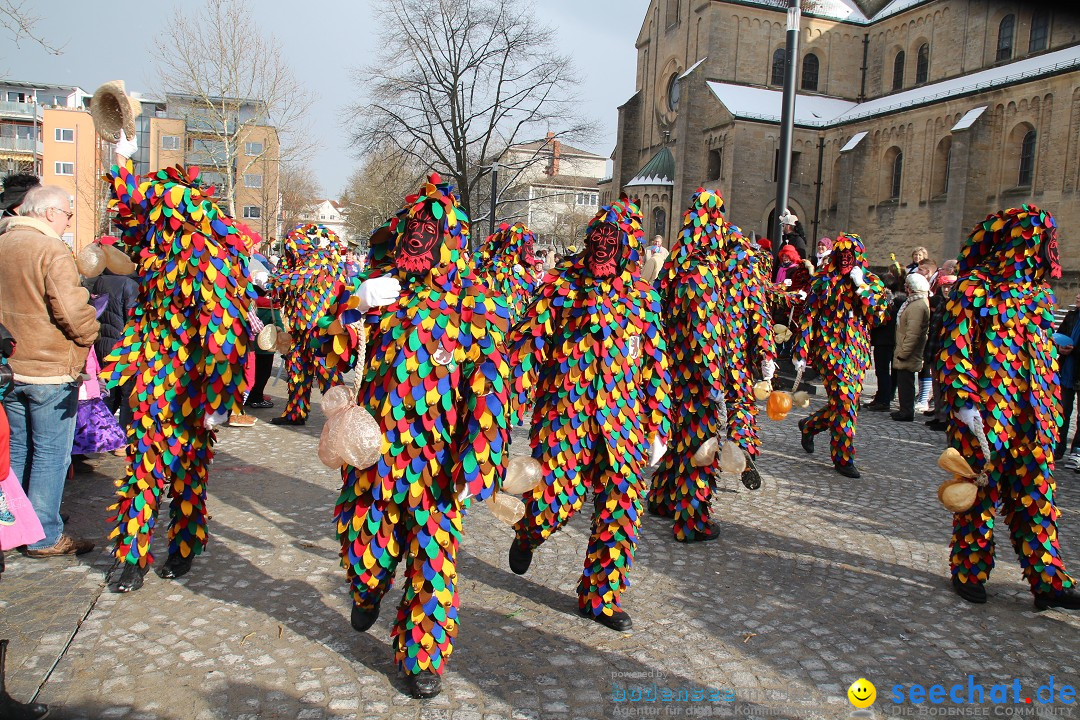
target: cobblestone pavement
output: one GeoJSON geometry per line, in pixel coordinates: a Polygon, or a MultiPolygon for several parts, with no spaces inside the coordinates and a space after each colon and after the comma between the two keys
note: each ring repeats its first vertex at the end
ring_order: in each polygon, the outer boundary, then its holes
{"type": "MultiPolygon", "coordinates": [[[[401,588],[391,590],[382,617],[368,634],[354,633],[330,515],[340,481],[314,455],[322,417],[317,413],[305,428],[279,428],[265,423],[276,411],[268,410],[253,429],[223,429],[210,479],[211,545],[186,578],[169,582],[150,574],[142,591],[122,597],[103,590],[109,566],[104,517],[122,462],[110,456],[96,460],[96,472],[71,482],[65,502],[73,534],[96,538],[100,548],[86,557],[35,561],[11,553],[0,590],[0,637],[12,637],[7,690],[22,701],[36,694],[60,718],[421,718],[461,720],[636,717],[730,717],[842,718],[852,710],[845,691],[860,676],[878,686],[877,713],[899,710],[888,701],[893,684],[979,683],[986,687],[1017,678],[1029,694],[1055,676],[1058,685],[1080,679],[1080,616],[1055,611],[1035,613],[1010,547],[1004,542],[985,606],[970,606],[952,594],[946,578],[950,517],[938,504],[934,489],[944,477],[934,464],[944,439],[920,423],[895,423],[882,413],[862,413],[856,442],[863,479],[851,481],[833,473],[823,435],[816,454],[808,457],[799,446],[796,422],[807,411],[796,411],[781,424],[762,418],[764,487],[751,493],[733,479],[722,479],[713,507],[724,534],[718,542],[683,546],[673,540],[669,521],[646,516],[625,606],[636,621],[632,632],[619,634],[575,616],[575,596],[590,520],[581,514],[540,549],[526,577],[511,575],[505,560],[512,532],[481,507],[468,516],[460,563],[461,630],[440,697],[426,703],[407,698],[391,660],[389,625],[401,588]],[[632,702],[634,691],[705,689],[700,702],[632,702]]],[[[1080,476],[1062,470],[1059,489],[1065,559],[1080,568],[1080,476]]],[[[159,565],[166,555],[163,531],[154,544],[159,565]]],[[[515,451],[527,449],[524,429],[515,432],[515,451]]],[[[1035,705],[1004,709],[1046,712],[1035,705]]]]}

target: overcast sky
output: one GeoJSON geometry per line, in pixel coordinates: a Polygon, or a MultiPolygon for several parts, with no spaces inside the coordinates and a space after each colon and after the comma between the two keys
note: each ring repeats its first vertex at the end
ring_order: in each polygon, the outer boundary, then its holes
{"type": "MultiPolygon", "coordinates": [[[[0,42],[0,76],[10,80],[77,85],[89,92],[107,80],[123,79],[130,90],[154,91],[157,77],[153,37],[170,32],[167,24],[177,4],[193,10],[199,0],[106,4],[81,0],[37,0],[26,4],[43,16],[34,30],[64,49],[60,56],[50,56],[37,45],[24,39],[17,49],[5,34],[0,42]]],[[[277,38],[299,81],[307,83],[318,99],[309,119],[320,145],[312,160],[324,193],[336,198],[358,160],[348,146],[342,121],[345,107],[359,98],[360,89],[350,81],[350,69],[364,64],[372,56],[384,29],[375,26],[370,7],[380,0],[250,0],[260,30],[277,38]]],[[[531,4],[539,21],[558,30],[562,49],[572,55],[582,80],[583,113],[598,123],[601,131],[595,145],[583,148],[607,156],[614,147],[618,107],[633,94],[636,56],[634,46],[649,0],[543,0],[531,4]]]]}

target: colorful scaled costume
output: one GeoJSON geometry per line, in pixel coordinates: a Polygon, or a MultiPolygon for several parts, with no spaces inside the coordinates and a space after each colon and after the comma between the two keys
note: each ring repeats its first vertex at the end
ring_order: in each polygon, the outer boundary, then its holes
{"type": "Polygon", "coordinates": [[[865,270],[864,245],[858,235],[844,233],[837,237],[828,262],[814,278],[806,303],[806,312],[800,319],[800,331],[793,353],[796,362],[809,363],[820,373],[827,397],[827,404],[799,423],[804,450],[813,452],[813,435],[825,431],[831,432],[831,458],[839,473],[856,478],[854,442],[859,399],[865,374],[870,362],[869,331],[883,321],[887,306],[884,284],[876,275],[865,270]]]}
{"type": "Polygon", "coordinates": [[[533,456],[543,468],[543,481],[525,497],[526,515],[515,525],[516,539],[511,549],[511,569],[525,573],[533,550],[564,525],[584,502],[589,489],[595,494],[592,530],[578,591],[581,613],[618,629],[629,628],[629,617],[620,609],[619,599],[628,582],[640,519],[642,481],[650,440],[663,442],[669,431],[668,373],[658,294],[640,278],[641,227],[638,207],[621,201],[601,209],[588,226],[585,253],[565,259],[550,272],[536,299],[507,339],[508,360],[515,373],[515,417],[522,422],[529,399],[535,399],[530,438],[533,456]]]}
{"type": "Polygon", "coordinates": [[[255,294],[249,279],[248,248],[232,223],[199,184],[197,168],[171,167],[140,181],[129,162],[106,175],[114,194],[109,206],[117,211],[116,221],[123,229],[123,242],[138,253],[139,299],[119,343],[105,359],[102,375],[110,388],[131,384],[134,418],[128,431],[128,465],[126,477],[118,481],[120,501],[110,509],[115,511],[116,558],[125,565],[125,575],[113,589],[134,590],[151,561],[150,544],[162,492],[170,497],[169,556],[164,576],[175,577],[185,573],[207,542],[206,486],[215,435],[209,417],[224,419],[242,401],[244,364],[249,347],[247,312],[255,294]]]}
{"type": "Polygon", "coordinates": [[[495,233],[489,236],[473,256],[476,275],[492,294],[505,298],[511,313],[511,323],[515,322],[532,300],[539,283],[539,278],[535,272],[537,261],[534,252],[535,234],[520,222],[511,226],[503,223],[495,233]]]}
{"type": "Polygon", "coordinates": [[[462,512],[474,501],[488,497],[500,485],[508,458],[509,371],[503,350],[509,312],[501,299],[489,296],[471,269],[467,254],[468,224],[455,194],[434,174],[418,195],[409,196],[403,209],[372,236],[367,268],[355,282],[391,275],[401,282],[401,296],[391,304],[363,313],[356,311],[358,295],[344,301],[340,317],[354,346],[356,329],[349,325],[362,318],[367,328],[367,364],[359,400],[372,414],[384,433],[384,454],[375,466],[362,470],[347,466],[343,470],[343,486],[335,511],[343,562],[353,592],[353,627],[364,631],[373,623],[399,562],[405,561],[405,590],[392,631],[397,661],[413,683],[434,683],[435,690],[414,687],[414,695],[427,698],[438,691],[438,677],[444,670],[458,629],[457,546],[462,533],[462,512]]]}
{"type": "Polygon", "coordinates": [[[670,401],[675,411],[671,429],[672,443],[654,474],[648,500],[650,512],[675,519],[674,532],[677,541],[707,540],[717,535],[708,518],[716,463],[696,468],[690,460],[704,442],[717,435],[722,427],[721,399],[727,373],[722,352],[725,336],[724,320],[725,270],[725,237],[729,231],[723,213],[723,201],[718,192],[698,189],[684,215],[682,229],[673,246],[659,281],[659,286],[671,375],[670,401]]]}
{"type": "Polygon", "coordinates": [[[982,586],[993,568],[995,511],[1001,509],[1022,568],[1036,598],[1057,596],[1074,585],[1061,558],[1057,539],[1053,446],[1062,419],[1057,372],[1057,351],[1053,343],[1055,299],[1047,281],[1060,275],[1057,254],[1056,224],[1050,215],[1034,206],[1026,205],[994,214],[977,225],[961,251],[957,267],[958,280],[946,304],[942,347],[938,360],[945,401],[957,416],[966,408],[979,412],[991,456],[985,459],[975,436],[962,422],[950,421],[949,442],[977,469],[985,467],[989,474],[989,483],[980,489],[971,510],[955,514],[950,563],[955,582],[982,586]]]}
{"type": "Polygon", "coordinates": [[[271,289],[280,304],[283,321],[294,338],[294,346],[284,358],[288,379],[288,400],[281,417],[273,420],[276,424],[304,424],[309,413],[312,384],[317,383],[321,393],[342,381],[342,371],[327,363],[313,348],[319,333],[317,324],[320,319],[331,313],[348,278],[346,266],[339,251],[339,241],[336,235],[324,226],[310,223],[296,227],[284,240],[283,257],[273,277],[271,289]]]}
{"type": "MultiPolygon", "coordinates": [[[[754,248],[746,237],[736,228],[730,228],[725,237],[727,246],[721,302],[724,309],[721,320],[724,330],[722,353],[725,369],[725,387],[728,423],[728,437],[739,445],[748,456],[748,472],[756,474],[754,459],[760,455],[760,442],[757,432],[757,405],[753,394],[754,370],[775,363],[776,353],[768,304],[769,267],[772,258],[767,250],[754,248]]],[[[749,479],[744,476],[744,483],[749,484],[749,479]]],[[[759,485],[760,478],[754,478],[759,485]]]]}

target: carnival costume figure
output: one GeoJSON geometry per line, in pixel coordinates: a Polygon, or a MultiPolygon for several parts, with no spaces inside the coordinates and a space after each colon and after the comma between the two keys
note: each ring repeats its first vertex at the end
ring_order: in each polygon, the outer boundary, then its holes
{"type": "Polygon", "coordinates": [[[950,563],[954,587],[963,598],[976,603],[986,602],[985,584],[994,565],[995,513],[1002,513],[1024,575],[1031,587],[1036,608],[1080,609],[1080,598],[1061,558],[1057,534],[1053,447],[1062,418],[1058,380],[1058,353],[1052,341],[1055,299],[1048,280],[1060,277],[1055,222],[1051,215],[1030,204],[992,214],[977,225],[961,250],[956,270],[959,277],[947,301],[938,369],[951,419],[948,428],[949,445],[987,474],[988,483],[978,489],[972,508],[954,515],[950,563]],[[985,457],[980,435],[990,453],[985,457]]]}
{"type": "Polygon", "coordinates": [[[630,617],[620,606],[620,594],[627,588],[640,518],[643,469],[661,458],[669,428],[668,374],[658,295],[640,276],[641,224],[639,208],[625,200],[601,208],[587,228],[585,252],[565,259],[549,272],[536,299],[507,338],[509,365],[514,368],[515,418],[521,423],[530,399],[535,400],[530,437],[533,457],[541,464],[543,479],[525,498],[525,516],[515,525],[516,537],[509,551],[510,568],[519,575],[527,571],[534,550],[567,522],[583,504],[590,489],[595,494],[592,532],[578,589],[579,612],[618,631],[631,627],[630,617]]]}
{"type": "MultiPolygon", "coordinates": [[[[683,227],[673,246],[658,285],[664,316],[664,324],[671,377],[670,404],[678,410],[672,419],[672,445],[662,459],[653,477],[648,499],[650,512],[675,519],[673,531],[677,540],[688,542],[714,539],[719,536],[715,524],[709,522],[710,501],[713,490],[717,459],[704,466],[696,466],[691,460],[702,446],[720,433],[723,426],[725,384],[730,374],[724,353],[727,336],[725,302],[729,284],[746,281],[725,276],[727,257],[725,240],[730,230],[723,215],[724,205],[718,192],[698,188],[683,218],[683,227]]],[[[745,350],[741,357],[744,364],[747,357],[745,350]]]]}
{"type": "Polygon", "coordinates": [[[283,359],[288,378],[288,400],[281,416],[272,419],[271,423],[279,425],[304,425],[310,410],[310,398],[313,383],[323,392],[342,382],[342,372],[315,351],[319,335],[318,320],[332,313],[348,279],[346,264],[340,253],[338,236],[325,226],[309,223],[298,226],[284,238],[282,259],[273,276],[270,290],[280,305],[284,326],[293,336],[294,344],[283,359]]]}
{"type": "Polygon", "coordinates": [[[244,367],[250,344],[247,314],[255,294],[249,278],[247,245],[229,217],[212,201],[213,189],[200,185],[197,168],[170,167],[143,179],[134,174],[132,163],[126,160],[105,176],[114,194],[109,207],[117,212],[115,221],[122,229],[122,241],[138,258],[139,299],[118,344],[104,360],[101,375],[110,388],[132,384],[133,424],[127,429],[128,463],[125,477],[118,481],[119,501],[112,506],[116,557],[123,569],[110,586],[115,593],[138,590],[153,559],[150,546],[162,495],[169,497],[169,554],[160,575],[171,579],[184,575],[207,544],[207,484],[216,424],[242,403],[244,367]]]}
{"type": "Polygon", "coordinates": [[[518,223],[511,226],[503,223],[496,232],[488,237],[474,255],[475,273],[492,294],[505,298],[511,314],[511,323],[515,322],[532,300],[539,284],[538,263],[534,253],[535,234],[524,224],[518,223]]]}
{"type": "Polygon", "coordinates": [[[827,397],[827,404],[799,422],[802,447],[809,453],[814,452],[814,435],[828,430],[831,436],[830,453],[836,472],[850,478],[861,477],[855,463],[854,443],[859,399],[865,374],[870,362],[869,331],[883,321],[887,306],[884,284],[877,276],[865,269],[864,245],[859,235],[843,233],[837,237],[827,264],[814,278],[806,303],[806,312],[800,319],[800,330],[793,353],[796,370],[801,373],[809,363],[820,373],[827,397]]]}
{"type": "Polygon", "coordinates": [[[458,630],[457,551],[465,509],[490,495],[501,485],[509,453],[509,371],[503,349],[509,314],[503,299],[490,296],[472,270],[467,253],[468,221],[452,189],[433,174],[418,194],[407,197],[403,209],[372,236],[366,270],[359,276],[354,297],[343,301],[338,321],[354,346],[358,328],[366,328],[368,357],[358,400],[373,416],[384,434],[382,458],[363,471],[347,465],[342,470],[343,486],[335,511],[338,537],[353,599],[352,626],[363,632],[374,624],[399,562],[403,562],[405,588],[391,632],[396,661],[405,673],[414,697],[435,696],[458,630]]]}

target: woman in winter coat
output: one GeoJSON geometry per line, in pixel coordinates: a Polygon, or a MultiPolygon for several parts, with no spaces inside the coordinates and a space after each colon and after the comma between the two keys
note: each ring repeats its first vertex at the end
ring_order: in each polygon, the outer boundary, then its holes
{"type": "Polygon", "coordinates": [[[925,277],[919,274],[910,274],[906,279],[905,284],[908,296],[897,317],[895,348],[893,358],[893,367],[896,373],[899,410],[891,413],[891,418],[896,421],[910,422],[914,420],[915,394],[915,376],[922,370],[924,362],[923,355],[929,332],[930,310],[928,299],[929,283],[925,277]]]}

